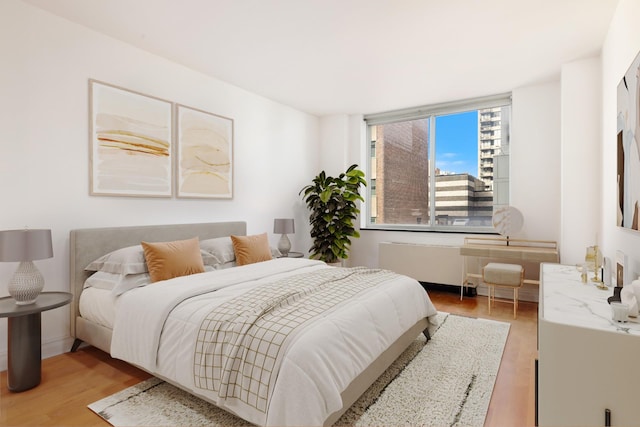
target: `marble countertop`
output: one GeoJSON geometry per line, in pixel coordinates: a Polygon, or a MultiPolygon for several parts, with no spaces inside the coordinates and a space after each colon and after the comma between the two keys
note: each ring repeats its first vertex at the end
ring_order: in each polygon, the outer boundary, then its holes
{"type": "Polygon", "coordinates": [[[629,317],[627,322],[617,322],[612,320],[612,312],[606,298],[613,295],[613,286],[604,290],[600,289],[592,282],[582,283],[577,266],[554,264],[542,264],[541,273],[540,300],[540,319],[547,321],[586,328],[631,334],[640,336],[640,318],[629,317]]]}

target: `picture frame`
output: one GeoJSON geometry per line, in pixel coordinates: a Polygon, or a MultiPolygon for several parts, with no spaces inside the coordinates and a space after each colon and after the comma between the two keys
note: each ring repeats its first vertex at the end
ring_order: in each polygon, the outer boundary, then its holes
{"type": "Polygon", "coordinates": [[[616,279],[615,281],[617,287],[622,287],[630,284],[633,280],[631,271],[629,267],[629,260],[628,255],[624,252],[620,250],[616,250],[616,268],[615,275],[616,279]]]}
{"type": "Polygon", "coordinates": [[[176,177],[177,197],[184,198],[194,198],[229,199],[233,198],[233,153],[234,123],[233,119],[176,103],[176,144],[177,148],[176,177]]]}
{"type": "Polygon", "coordinates": [[[173,103],[169,101],[119,87],[96,80],[89,79],[89,141],[90,196],[173,197],[173,103]]]}
{"type": "Polygon", "coordinates": [[[616,217],[617,225],[627,229],[638,230],[640,221],[640,53],[638,53],[618,85],[617,90],[617,127],[616,136],[617,158],[617,213],[616,217]]]}

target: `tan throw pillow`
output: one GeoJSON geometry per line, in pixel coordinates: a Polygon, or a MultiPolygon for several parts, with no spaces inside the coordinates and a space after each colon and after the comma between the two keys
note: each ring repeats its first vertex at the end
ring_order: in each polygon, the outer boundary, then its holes
{"type": "Polygon", "coordinates": [[[267,232],[262,234],[247,236],[230,236],[233,244],[236,260],[236,264],[239,266],[270,260],[272,259],[272,255],[267,236],[267,232]]]}
{"type": "Polygon", "coordinates": [[[200,252],[199,241],[197,237],[192,239],[169,242],[150,243],[146,242],[141,242],[152,283],[153,282],[170,279],[176,277],[205,272],[202,256],[200,252]]]}

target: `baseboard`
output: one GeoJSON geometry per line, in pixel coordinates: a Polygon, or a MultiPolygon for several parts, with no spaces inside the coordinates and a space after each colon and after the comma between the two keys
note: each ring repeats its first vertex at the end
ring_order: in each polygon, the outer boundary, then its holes
{"type": "MultiPolygon", "coordinates": [[[[68,336],[68,337],[56,339],[51,340],[42,344],[42,359],[44,359],[55,356],[65,353],[69,351],[74,340],[68,336]]],[[[5,352],[0,353],[0,371],[6,371],[8,364],[8,354],[5,350],[5,352]]]]}

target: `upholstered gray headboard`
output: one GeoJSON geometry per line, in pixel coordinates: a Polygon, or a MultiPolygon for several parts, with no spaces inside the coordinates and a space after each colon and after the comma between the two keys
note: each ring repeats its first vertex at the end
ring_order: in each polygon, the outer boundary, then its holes
{"type": "Polygon", "coordinates": [[[76,338],[76,318],[79,314],[79,298],[85,281],[89,275],[84,269],[89,263],[101,256],[117,249],[138,244],[142,241],[158,242],[178,240],[192,238],[197,236],[200,240],[233,235],[246,235],[246,222],[237,221],[231,222],[138,226],[83,229],[71,230],[70,235],[70,288],[74,297],[71,306],[71,336],[76,338]]]}

